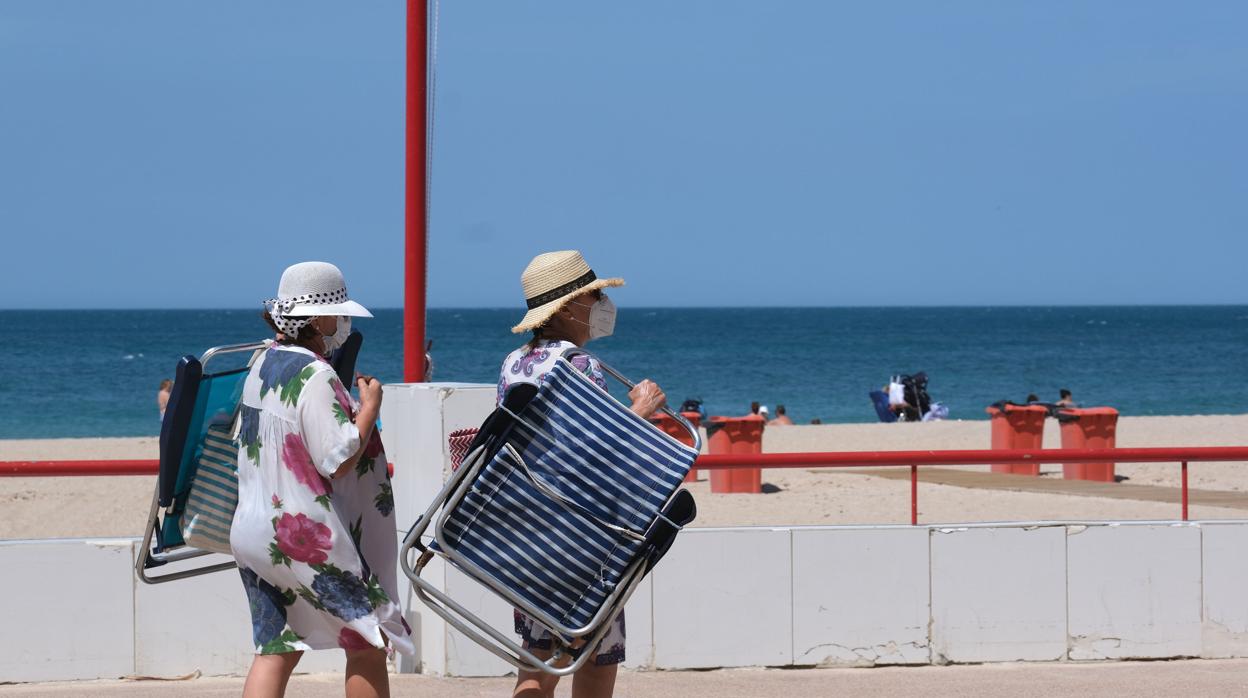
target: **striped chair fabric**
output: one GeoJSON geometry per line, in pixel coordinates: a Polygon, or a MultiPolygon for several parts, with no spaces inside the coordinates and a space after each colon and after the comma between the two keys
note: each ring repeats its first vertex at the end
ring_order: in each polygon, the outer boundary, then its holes
{"type": "Polygon", "coordinates": [[[231,438],[231,424],[211,425],[207,430],[182,519],[182,530],[185,541],[195,548],[230,554],[230,528],[237,504],[238,494],[237,466],[238,448],[231,438]]]}
{"type": "Polygon", "coordinates": [[[559,360],[507,439],[537,478],[573,504],[571,510],[539,491],[507,449],[500,450],[480,472],[462,501],[449,516],[443,530],[447,544],[490,577],[571,629],[586,626],[614,590],[644,544],[601,525],[594,518],[644,536],[693,464],[698,453],[655,428],[608,395],[567,362],[559,360]]]}

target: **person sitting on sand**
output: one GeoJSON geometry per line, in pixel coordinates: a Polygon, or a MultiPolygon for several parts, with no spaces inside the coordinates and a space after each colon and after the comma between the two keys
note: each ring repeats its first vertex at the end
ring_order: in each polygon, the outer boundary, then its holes
{"type": "Polygon", "coordinates": [[[160,420],[163,422],[168,402],[170,398],[173,382],[169,379],[163,379],[159,385],[158,393],[156,399],[160,416],[160,420]]]}
{"type": "Polygon", "coordinates": [[[787,416],[785,406],[781,404],[777,404],[776,411],[777,415],[776,418],[768,422],[769,426],[791,425],[795,423],[787,416]]]}

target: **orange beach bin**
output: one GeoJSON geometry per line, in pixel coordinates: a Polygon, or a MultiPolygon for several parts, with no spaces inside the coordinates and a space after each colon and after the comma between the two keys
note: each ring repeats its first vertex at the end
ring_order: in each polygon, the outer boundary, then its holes
{"type": "MultiPolygon", "coordinates": [[[[1103,449],[1114,448],[1116,444],[1116,424],[1119,414],[1116,409],[1108,407],[1097,408],[1070,408],[1059,410],[1058,418],[1060,425],[1061,443],[1062,449],[1103,449]]],[[[1063,478],[1107,482],[1115,482],[1115,463],[1074,463],[1063,465],[1063,478]]]]}
{"type": "MultiPolygon", "coordinates": [[[[1048,408],[1038,405],[1019,405],[1006,404],[999,406],[989,406],[986,410],[991,419],[991,448],[995,450],[1041,449],[1043,445],[1043,430],[1048,408]]],[[[1000,473],[1038,476],[1040,472],[1040,464],[1024,463],[1026,464],[994,464],[990,466],[993,473],[1000,473]]]]}
{"type": "MultiPolygon", "coordinates": [[[[694,446],[693,436],[676,420],[664,413],[660,413],[656,416],[651,417],[650,421],[666,434],[689,446],[694,446]]],[[[701,415],[697,412],[681,412],[681,416],[685,418],[695,429],[699,427],[701,415]]],[[[696,467],[690,469],[683,482],[697,482],[697,471],[696,467]]]]}
{"type": "MultiPolygon", "coordinates": [[[[711,416],[706,426],[709,439],[709,454],[762,454],[762,437],[765,421],[761,416],[752,415],[745,417],[731,417],[711,416]]],[[[761,493],[761,468],[713,469],[710,473],[711,493],[761,493]]]]}

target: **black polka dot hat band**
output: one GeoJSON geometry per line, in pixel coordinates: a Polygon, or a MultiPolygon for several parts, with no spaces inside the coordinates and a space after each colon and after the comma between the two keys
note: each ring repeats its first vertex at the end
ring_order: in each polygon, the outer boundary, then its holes
{"type": "Polygon", "coordinates": [[[349,298],[342,273],[335,265],[323,262],[303,262],[289,267],[282,273],[277,297],[265,301],[264,305],[282,334],[295,335],[311,318],[319,316],[338,316],[373,317],[367,309],[349,298]]]}

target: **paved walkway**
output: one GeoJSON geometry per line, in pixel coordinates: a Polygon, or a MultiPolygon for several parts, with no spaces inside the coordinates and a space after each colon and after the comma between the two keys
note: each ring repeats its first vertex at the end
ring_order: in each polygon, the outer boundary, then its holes
{"type": "MultiPolygon", "coordinates": [[[[1181,489],[1163,486],[1071,480],[1042,476],[1031,476],[939,468],[919,468],[919,481],[967,488],[1004,490],[1171,503],[1178,505],[1181,501],[1181,489]]],[[[1189,506],[1201,505],[1248,510],[1248,493],[1189,489],[1189,506]]],[[[894,480],[908,480],[910,476],[909,468],[881,468],[879,469],[842,471],[894,480]]]]}
{"type": "MultiPolygon", "coordinates": [[[[864,698],[908,696],[972,698],[1003,696],[1018,698],[1065,696],[1129,696],[1133,698],[1172,698],[1176,696],[1248,696],[1248,659],[1147,662],[1037,663],[873,668],[869,669],[756,669],[662,672],[621,672],[615,694],[621,698],[726,698],[735,697],[780,698],[824,698],[834,696],[864,698]]],[[[209,696],[240,696],[242,678],[216,677],[182,681],[104,681],[9,685],[0,685],[0,696],[100,696],[104,697],[209,696]]],[[[392,694],[397,698],[493,698],[510,695],[511,679],[451,679],[404,675],[393,677],[392,694]]],[[[288,696],[317,698],[343,695],[340,675],[306,675],[293,678],[288,696]]],[[[557,695],[570,696],[570,682],[563,681],[557,695]]]]}

